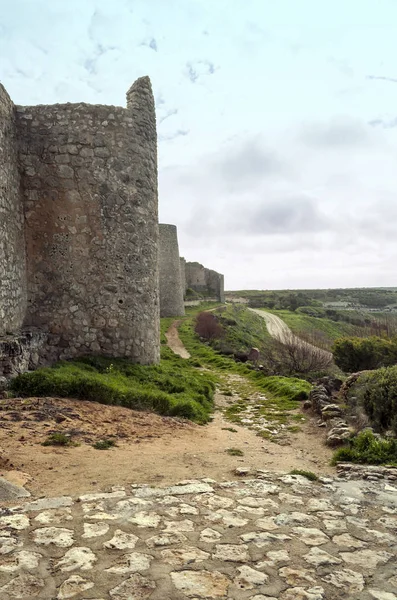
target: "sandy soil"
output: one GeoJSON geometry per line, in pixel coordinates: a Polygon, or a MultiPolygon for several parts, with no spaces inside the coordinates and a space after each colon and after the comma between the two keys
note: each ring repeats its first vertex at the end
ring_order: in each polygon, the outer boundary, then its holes
{"type": "MultiPolygon", "coordinates": [[[[198,426],[187,421],[93,402],[52,398],[37,398],[0,400],[0,475],[15,483],[25,486],[34,496],[76,494],[92,489],[127,483],[172,484],[187,478],[210,477],[219,480],[229,480],[237,467],[276,470],[306,469],[322,475],[335,472],[328,464],[332,453],[324,444],[325,432],[310,419],[300,426],[302,431],[287,433],[282,446],[257,436],[255,432],[243,426],[232,424],[224,418],[222,408],[237,400],[217,391],[215,398],[216,409],[213,421],[205,426],[198,426]],[[63,432],[79,445],[67,447],[42,446],[42,442],[53,432],[63,432]],[[92,444],[99,440],[113,438],[118,446],[108,450],[96,450],[92,444]],[[227,453],[228,448],[237,448],[243,451],[243,456],[232,456],[227,453]]],[[[167,333],[168,343],[175,352],[188,354],[179,337],[176,321],[167,333]]],[[[242,383],[232,374],[228,379],[229,388],[242,383]]]]}
{"type": "MultiPolygon", "coordinates": [[[[311,423],[303,424],[301,432],[290,434],[289,445],[280,446],[258,437],[253,431],[225,420],[220,412],[216,412],[212,423],[206,426],[198,426],[182,420],[162,417],[147,413],[131,411],[120,407],[107,407],[100,404],[66,399],[31,399],[25,400],[32,408],[21,410],[21,400],[8,401],[9,408],[0,412],[0,454],[3,458],[0,474],[16,483],[26,483],[26,488],[36,496],[80,493],[90,487],[139,482],[171,484],[186,478],[207,477],[218,479],[229,479],[235,467],[244,467],[283,470],[298,468],[311,470],[317,473],[333,473],[329,466],[330,452],[322,443],[323,431],[311,423]],[[72,439],[82,444],[75,447],[42,447],[41,442],[53,431],[73,432],[72,439]],[[117,447],[109,450],[95,450],[90,443],[111,436],[117,440],[117,447]],[[50,403],[52,410],[38,420],[34,405],[43,402],[50,403]],[[65,410],[74,415],[73,422],[56,422],[65,410]],[[242,449],[244,457],[229,456],[226,451],[230,447],[242,449]],[[234,433],[225,429],[231,427],[238,431],[234,433]],[[18,412],[22,420],[15,420],[18,412]]],[[[228,400],[219,394],[216,401],[221,404],[228,400]]]]}

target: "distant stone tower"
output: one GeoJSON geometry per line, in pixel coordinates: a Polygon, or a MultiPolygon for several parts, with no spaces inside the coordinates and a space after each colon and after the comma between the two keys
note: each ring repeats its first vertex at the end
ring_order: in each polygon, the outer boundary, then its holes
{"type": "Polygon", "coordinates": [[[159,224],[159,231],[160,236],[159,245],[160,292],[160,317],[181,316],[185,315],[184,306],[184,292],[182,280],[177,233],[177,229],[175,225],[165,224],[159,224]]]}
{"type": "Polygon", "coordinates": [[[157,187],[157,143],[154,99],[149,78],[141,77],[127,91],[127,108],[80,103],[15,107],[1,85],[0,92],[0,271],[2,282],[0,290],[0,334],[7,332],[15,334],[34,328],[47,334],[40,355],[40,364],[87,354],[100,354],[123,357],[145,364],[157,362],[159,358],[158,192],[157,187]]]}
{"type": "Polygon", "coordinates": [[[221,302],[225,302],[224,289],[224,275],[210,269],[205,268],[203,265],[197,262],[185,262],[185,290],[189,288],[206,297],[210,297],[215,298],[221,302]]]}

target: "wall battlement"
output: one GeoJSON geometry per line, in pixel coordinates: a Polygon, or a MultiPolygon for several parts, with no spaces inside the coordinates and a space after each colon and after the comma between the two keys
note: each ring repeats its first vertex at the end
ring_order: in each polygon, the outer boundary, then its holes
{"type": "Polygon", "coordinates": [[[0,335],[32,327],[48,332],[47,342],[43,347],[41,358],[42,363],[85,354],[103,354],[126,357],[145,364],[159,361],[159,314],[157,150],[154,102],[149,77],[137,79],[127,93],[127,108],[79,103],[15,107],[1,86],[0,93],[0,209],[8,223],[0,219],[0,274],[6,282],[6,289],[0,292],[0,335]]]}

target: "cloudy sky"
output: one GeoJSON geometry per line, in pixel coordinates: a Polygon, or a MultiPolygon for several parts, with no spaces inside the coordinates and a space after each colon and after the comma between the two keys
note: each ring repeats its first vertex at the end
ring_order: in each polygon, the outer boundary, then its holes
{"type": "Polygon", "coordinates": [[[268,289],[397,285],[397,0],[127,0],[0,0],[0,78],[16,104],[79,102],[125,105],[125,91],[138,76],[150,75],[156,99],[159,143],[160,222],[177,224],[181,254],[224,273],[226,289],[268,289]]]}

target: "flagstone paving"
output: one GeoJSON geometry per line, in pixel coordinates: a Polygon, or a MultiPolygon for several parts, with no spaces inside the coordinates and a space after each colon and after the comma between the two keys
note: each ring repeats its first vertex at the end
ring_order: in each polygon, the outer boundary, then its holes
{"type": "Polygon", "coordinates": [[[106,492],[88,493],[79,497],[43,498],[0,510],[0,600],[28,599],[63,600],[183,600],[221,599],[248,600],[329,600],[347,598],[366,600],[397,600],[397,486],[383,481],[344,480],[327,478],[314,482],[300,476],[259,471],[254,478],[227,482],[216,482],[212,480],[188,481],[166,488],[143,486],[115,487],[106,492]]]}

